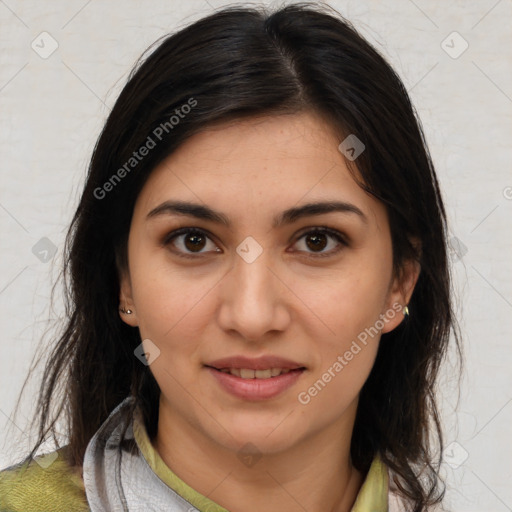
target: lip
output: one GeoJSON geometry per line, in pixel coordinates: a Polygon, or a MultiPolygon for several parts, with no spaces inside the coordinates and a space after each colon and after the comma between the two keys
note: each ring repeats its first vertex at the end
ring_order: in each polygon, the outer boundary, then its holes
{"type": "Polygon", "coordinates": [[[305,366],[295,361],[272,355],[266,355],[254,358],[239,355],[214,360],[205,364],[205,368],[216,380],[224,390],[237,398],[254,401],[271,399],[281,394],[295,384],[305,370],[305,366]],[[244,379],[219,370],[224,369],[230,369],[232,368],[262,370],[273,368],[286,369],[290,372],[278,376],[264,379],[244,379]]]}
{"type": "Polygon", "coordinates": [[[297,369],[304,368],[304,365],[291,360],[286,359],[276,356],[267,355],[256,358],[250,358],[238,355],[220,359],[205,364],[205,366],[214,368],[219,370],[225,368],[237,368],[259,370],[263,370],[271,368],[277,368],[294,370],[297,369]]]}
{"type": "MultiPolygon", "coordinates": [[[[274,398],[293,386],[305,371],[305,367],[296,367],[287,373],[274,377],[263,379],[245,379],[221,371],[211,366],[205,366],[205,368],[216,380],[224,390],[238,398],[245,400],[258,401],[274,398]]],[[[241,368],[252,368],[249,366],[241,366],[241,368]]],[[[283,366],[275,365],[274,367],[284,368],[283,366]]],[[[230,368],[230,366],[223,366],[223,368],[230,368]]],[[[251,369],[265,369],[260,367],[251,369]]],[[[236,368],[240,366],[232,366],[236,368]]],[[[269,369],[269,366],[264,367],[269,369]]]]}

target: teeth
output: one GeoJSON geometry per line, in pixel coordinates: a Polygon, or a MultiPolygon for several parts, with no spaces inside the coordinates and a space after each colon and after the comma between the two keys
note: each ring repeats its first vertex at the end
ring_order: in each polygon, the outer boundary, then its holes
{"type": "Polygon", "coordinates": [[[279,376],[279,375],[289,373],[290,369],[273,368],[269,369],[261,370],[246,369],[230,368],[225,368],[220,370],[221,372],[225,373],[229,373],[235,376],[239,377],[243,379],[266,379],[279,376]]]}
{"type": "Polygon", "coordinates": [[[251,379],[255,378],[255,370],[249,369],[241,369],[239,370],[240,374],[240,377],[243,379],[251,379]]]}
{"type": "Polygon", "coordinates": [[[268,370],[256,370],[255,373],[255,377],[258,379],[265,379],[270,378],[272,374],[271,369],[266,369],[268,370]]]}

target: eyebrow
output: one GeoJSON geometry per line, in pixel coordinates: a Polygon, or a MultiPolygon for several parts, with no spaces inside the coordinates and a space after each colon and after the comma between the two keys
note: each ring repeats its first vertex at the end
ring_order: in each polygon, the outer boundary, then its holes
{"type": "MultiPolygon", "coordinates": [[[[336,212],[348,213],[357,215],[364,223],[368,223],[368,219],[364,213],[356,206],[350,203],[341,201],[326,201],[322,202],[307,203],[301,206],[291,208],[284,211],[273,219],[273,225],[274,229],[283,225],[290,224],[300,219],[305,217],[321,215],[336,212]]],[[[172,214],[187,216],[224,225],[231,228],[231,222],[225,214],[214,210],[207,206],[191,202],[174,200],[168,200],[151,210],[145,219],[150,219],[161,215],[172,214]]]]}

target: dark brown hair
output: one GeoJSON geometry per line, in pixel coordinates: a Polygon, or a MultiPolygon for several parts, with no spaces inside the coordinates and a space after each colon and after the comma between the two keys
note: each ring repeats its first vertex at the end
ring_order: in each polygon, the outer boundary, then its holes
{"type": "Polygon", "coordinates": [[[361,392],[351,445],[352,462],[359,470],[366,471],[377,452],[392,471],[396,485],[417,512],[440,500],[443,494],[438,476],[442,439],[434,392],[437,374],[452,331],[460,347],[451,304],[450,277],[447,257],[445,212],[435,172],[420,125],[403,84],[386,60],[338,13],[317,4],[293,4],[270,13],[261,8],[231,7],[217,12],[155,43],[139,60],[115,104],[94,149],[84,189],[66,239],[63,277],[66,294],[66,324],[48,359],[37,404],[39,439],[28,458],[32,457],[50,432],[54,435],[56,420],[64,413],[68,431],[71,462],[80,466],[89,440],[116,405],[131,393],[142,409],[150,438],[157,429],[159,388],[150,371],[133,354],[141,341],[138,329],[129,327],[119,319],[119,270],[126,267],[126,244],[135,200],[152,170],[190,136],[215,123],[259,115],[272,115],[311,111],[321,115],[342,136],[354,133],[367,147],[355,162],[363,187],[386,205],[392,237],[394,269],[398,274],[407,260],[417,259],[422,269],[409,305],[411,316],[393,331],[383,335],[374,366],[361,392]],[[167,126],[156,146],[127,173],[117,172],[160,126],[167,126]],[[196,104],[175,122],[169,121],[185,105],[196,104]]]}

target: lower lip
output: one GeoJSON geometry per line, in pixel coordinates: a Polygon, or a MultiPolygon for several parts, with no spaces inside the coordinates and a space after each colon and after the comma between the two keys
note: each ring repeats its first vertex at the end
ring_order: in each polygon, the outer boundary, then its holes
{"type": "Polygon", "coordinates": [[[224,389],[236,397],[247,400],[260,400],[269,399],[277,396],[294,385],[303,373],[304,369],[291,370],[290,372],[278,376],[265,379],[243,379],[234,375],[217,370],[210,367],[205,367],[217,380],[224,389]]]}

